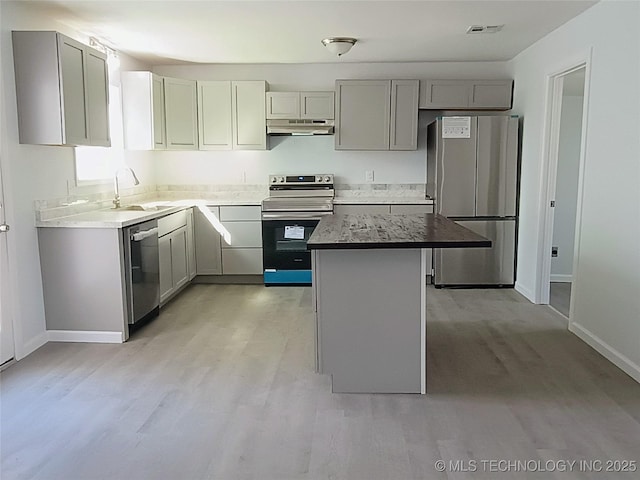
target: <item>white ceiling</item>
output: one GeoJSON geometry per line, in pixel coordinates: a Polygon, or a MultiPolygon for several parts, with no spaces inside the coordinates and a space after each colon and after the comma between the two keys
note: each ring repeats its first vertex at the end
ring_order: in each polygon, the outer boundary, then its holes
{"type": "Polygon", "coordinates": [[[46,2],[29,2],[35,7],[46,8],[55,19],[84,34],[101,38],[115,48],[151,64],[202,63],[298,63],[464,61],[498,61],[509,60],[536,41],[596,3],[592,1],[465,0],[433,1],[243,1],[85,1],[51,0],[46,2]],[[332,36],[349,36],[357,38],[358,42],[350,52],[339,59],[331,55],[321,43],[322,38],[332,36]],[[466,29],[473,24],[487,25],[504,24],[502,32],[486,35],[466,35],[466,29]]]}

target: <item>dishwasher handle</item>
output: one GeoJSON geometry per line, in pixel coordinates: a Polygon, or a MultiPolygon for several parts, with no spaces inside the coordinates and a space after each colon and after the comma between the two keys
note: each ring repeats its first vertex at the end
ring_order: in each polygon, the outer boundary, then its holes
{"type": "Polygon", "coordinates": [[[130,237],[131,240],[137,242],[153,236],[157,236],[158,232],[158,228],[157,227],[147,230],[141,231],[131,234],[130,237]]]}

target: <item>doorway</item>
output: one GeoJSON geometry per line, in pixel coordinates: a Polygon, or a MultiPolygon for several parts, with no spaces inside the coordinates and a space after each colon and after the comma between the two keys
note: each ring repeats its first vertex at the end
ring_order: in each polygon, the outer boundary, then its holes
{"type": "Polygon", "coordinates": [[[5,222],[5,211],[3,191],[3,184],[1,162],[0,163],[0,366],[12,360],[15,354],[13,327],[8,307],[10,298],[9,290],[7,235],[8,227],[5,222]]]}
{"type": "Polygon", "coordinates": [[[570,320],[572,309],[573,288],[577,265],[577,251],[579,243],[578,228],[580,215],[581,179],[583,168],[586,108],[585,89],[588,67],[586,61],[551,77],[551,98],[549,139],[547,164],[548,168],[548,190],[545,200],[547,215],[545,223],[545,244],[543,252],[542,267],[541,303],[547,303],[570,320]]]}

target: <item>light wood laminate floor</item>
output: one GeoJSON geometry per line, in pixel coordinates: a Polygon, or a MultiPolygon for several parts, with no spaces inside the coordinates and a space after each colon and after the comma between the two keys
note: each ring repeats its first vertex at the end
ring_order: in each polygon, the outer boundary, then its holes
{"type": "Polygon", "coordinates": [[[485,472],[481,460],[640,460],[640,386],[568,331],[565,319],[546,306],[532,305],[513,290],[428,290],[428,395],[367,395],[331,394],[329,378],[315,373],[310,288],[221,285],[193,285],[162,311],[162,315],[121,345],[51,343],[1,373],[1,479],[71,480],[76,479],[278,479],[501,479],[558,478],[565,479],[638,478],[638,473],[485,472]],[[478,461],[476,473],[436,472],[434,461],[478,461]]]}
{"type": "Polygon", "coordinates": [[[568,282],[550,282],[550,291],[549,304],[568,318],[570,313],[570,304],[572,283],[568,282]]]}

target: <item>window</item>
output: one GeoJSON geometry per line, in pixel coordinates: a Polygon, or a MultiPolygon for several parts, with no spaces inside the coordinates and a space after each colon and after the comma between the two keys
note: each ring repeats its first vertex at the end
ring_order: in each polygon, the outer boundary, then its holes
{"type": "MultiPolygon", "coordinates": [[[[109,123],[111,142],[111,147],[75,147],[76,186],[81,186],[105,183],[113,180],[114,173],[124,162],[123,120],[122,115],[122,104],[119,86],[109,85],[109,123]]],[[[109,77],[120,75],[118,58],[108,54],[109,77]]]]}
{"type": "Polygon", "coordinates": [[[120,94],[120,87],[109,85],[109,115],[111,143],[111,147],[75,147],[76,184],[79,186],[100,183],[104,183],[113,179],[115,169],[124,162],[124,152],[123,135],[122,114],[120,94]]]}

